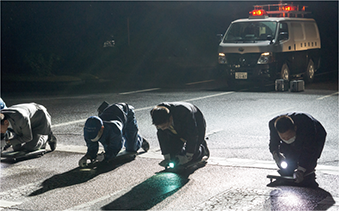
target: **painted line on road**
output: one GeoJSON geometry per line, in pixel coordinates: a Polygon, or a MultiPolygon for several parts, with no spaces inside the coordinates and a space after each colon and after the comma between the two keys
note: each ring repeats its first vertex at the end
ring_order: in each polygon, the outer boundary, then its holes
{"type": "Polygon", "coordinates": [[[186,85],[195,85],[196,84],[207,83],[215,81],[216,80],[212,79],[210,80],[200,81],[196,82],[186,83],[186,85]]]}
{"type": "Polygon", "coordinates": [[[94,200],[90,201],[86,203],[81,204],[77,206],[75,206],[65,210],[64,211],[82,210],[89,208],[95,205],[95,204],[108,199],[114,197],[112,198],[117,198],[119,196],[123,195],[131,190],[131,188],[126,188],[115,192],[101,197],[94,200]]]}
{"type": "MultiPolygon", "coordinates": [[[[228,166],[237,167],[258,168],[265,169],[272,169],[276,171],[277,167],[274,161],[256,160],[250,159],[234,158],[214,157],[210,157],[208,161],[209,164],[214,165],[228,166]]],[[[56,151],[67,152],[77,153],[81,153],[85,154],[87,151],[87,146],[81,146],[61,145],[59,144],[56,151]]],[[[339,166],[317,165],[316,169],[318,173],[319,172],[335,175],[339,175],[339,166]]],[[[159,160],[163,159],[163,155],[161,153],[160,148],[154,148],[145,153],[140,154],[139,156],[144,158],[159,159],[159,160]]],[[[99,151],[103,151],[103,147],[100,147],[99,151]]]]}
{"type": "MultiPolygon", "coordinates": [[[[181,100],[184,101],[194,101],[204,99],[215,97],[228,94],[235,93],[232,91],[230,92],[225,92],[212,95],[208,95],[203,97],[193,98],[185,100],[181,100]]],[[[85,119],[79,119],[81,120],[77,120],[63,123],[52,125],[52,128],[58,127],[65,126],[73,124],[81,123],[82,121],[83,123],[87,120],[85,119]]],[[[133,110],[135,111],[139,111],[148,110],[154,108],[154,106],[148,106],[150,107],[145,107],[133,110]]],[[[158,89],[160,88],[155,88],[152,90],[158,89]]],[[[150,88],[149,90],[151,90],[150,88]]]]}
{"type": "Polygon", "coordinates": [[[1,210],[5,208],[9,208],[13,206],[21,204],[23,202],[14,201],[16,202],[12,201],[0,200],[0,210],[1,210]]]}
{"type": "Polygon", "coordinates": [[[285,109],[284,109],[270,113],[265,115],[264,118],[269,117],[274,117],[287,112],[291,112],[293,108],[294,107],[290,107],[285,109]]]}
{"type": "Polygon", "coordinates": [[[137,93],[144,92],[146,92],[158,90],[161,88],[151,88],[149,89],[139,90],[127,92],[122,93],[118,93],[121,95],[125,95],[137,93]]]}
{"type": "Polygon", "coordinates": [[[234,93],[234,91],[229,91],[231,92],[224,92],[212,95],[208,95],[203,97],[193,98],[185,100],[182,101],[195,101],[209,98],[216,97],[220,96],[234,93]]]}
{"type": "Polygon", "coordinates": [[[322,100],[329,97],[336,95],[338,95],[339,92],[334,92],[336,93],[332,93],[332,94],[321,97],[317,98],[317,100],[322,100]]]}
{"type": "Polygon", "coordinates": [[[57,124],[51,126],[52,128],[56,127],[65,126],[73,124],[75,124],[83,122],[85,123],[86,119],[80,119],[82,120],[77,120],[63,123],[57,124]]]}

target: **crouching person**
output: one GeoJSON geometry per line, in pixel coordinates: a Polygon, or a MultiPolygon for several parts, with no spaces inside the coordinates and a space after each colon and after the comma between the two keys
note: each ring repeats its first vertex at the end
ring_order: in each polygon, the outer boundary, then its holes
{"type": "Polygon", "coordinates": [[[171,161],[171,160],[176,159],[179,161],[179,165],[185,166],[193,162],[200,161],[205,156],[209,157],[209,152],[205,138],[206,123],[202,113],[195,105],[185,102],[164,102],[154,107],[151,111],[152,123],[157,127],[157,135],[161,150],[165,159],[158,164],[166,168],[171,161]]]}
{"type": "Polygon", "coordinates": [[[84,126],[84,137],[87,147],[87,153],[79,161],[79,167],[87,167],[87,161],[96,162],[108,163],[113,160],[122,148],[124,146],[127,152],[137,152],[141,146],[146,153],[149,148],[149,143],[138,134],[138,128],[136,119],[134,113],[134,108],[130,105],[123,103],[116,103],[118,104],[106,105],[104,108],[100,106],[99,116],[92,116],[87,119],[84,126]],[[99,141],[104,148],[105,153],[97,154],[99,149],[99,141]]]}
{"type": "Polygon", "coordinates": [[[44,106],[34,103],[24,103],[15,105],[5,108],[1,109],[0,117],[1,119],[1,139],[6,141],[5,151],[11,145],[14,151],[22,151],[26,153],[37,150],[41,149],[45,149],[47,142],[49,145],[52,152],[56,149],[57,139],[53,134],[51,128],[51,117],[47,110],[44,106]]]}
{"type": "Polygon", "coordinates": [[[318,184],[315,180],[315,168],[322,152],[327,134],[320,122],[310,115],[305,113],[290,113],[282,115],[273,118],[269,123],[270,137],[269,149],[279,169],[278,171],[281,176],[293,176],[297,185],[300,186],[316,188],[318,184]]]}

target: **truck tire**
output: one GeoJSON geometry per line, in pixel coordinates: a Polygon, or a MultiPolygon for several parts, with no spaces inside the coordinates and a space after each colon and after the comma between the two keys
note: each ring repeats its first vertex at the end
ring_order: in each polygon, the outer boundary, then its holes
{"type": "Polygon", "coordinates": [[[290,79],[290,71],[288,66],[285,62],[282,66],[280,74],[281,79],[283,79],[289,81],[290,79]]]}
{"type": "Polygon", "coordinates": [[[310,59],[305,73],[304,75],[304,79],[306,83],[312,83],[314,79],[315,69],[314,62],[310,59]]]}

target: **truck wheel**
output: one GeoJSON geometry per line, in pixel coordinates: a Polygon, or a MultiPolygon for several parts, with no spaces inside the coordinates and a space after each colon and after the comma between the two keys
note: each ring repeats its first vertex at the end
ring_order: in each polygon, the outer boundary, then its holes
{"type": "Polygon", "coordinates": [[[282,79],[287,80],[287,82],[290,78],[289,74],[290,72],[288,65],[285,63],[282,65],[281,72],[280,76],[281,78],[282,79]]]}
{"type": "Polygon", "coordinates": [[[304,80],[308,83],[312,83],[314,79],[315,70],[314,63],[312,60],[309,60],[309,61],[306,72],[305,72],[304,76],[304,80]]]}

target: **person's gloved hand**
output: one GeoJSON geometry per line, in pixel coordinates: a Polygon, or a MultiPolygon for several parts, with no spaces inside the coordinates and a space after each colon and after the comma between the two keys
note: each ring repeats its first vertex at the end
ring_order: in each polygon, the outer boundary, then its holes
{"type": "Polygon", "coordinates": [[[89,159],[86,155],[84,156],[80,159],[78,163],[81,168],[87,167],[88,163],[87,165],[87,160],[89,159]]]}
{"type": "Polygon", "coordinates": [[[295,180],[296,183],[298,183],[302,182],[304,178],[304,174],[306,170],[305,168],[299,166],[294,172],[293,176],[295,180]]]}
{"type": "Polygon", "coordinates": [[[281,166],[281,162],[286,159],[285,158],[281,153],[275,151],[272,153],[273,157],[273,158],[279,168],[283,168],[281,166]]]}
{"type": "Polygon", "coordinates": [[[158,164],[163,167],[169,166],[168,165],[170,161],[170,154],[166,154],[165,156],[164,154],[164,160],[163,160],[158,164]]]}
{"type": "Polygon", "coordinates": [[[192,160],[193,156],[193,153],[186,153],[186,155],[179,155],[175,156],[177,157],[179,161],[179,165],[182,165],[187,163],[192,160]]]}

